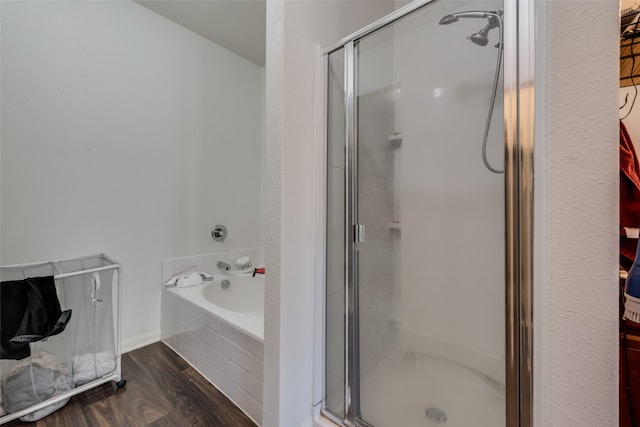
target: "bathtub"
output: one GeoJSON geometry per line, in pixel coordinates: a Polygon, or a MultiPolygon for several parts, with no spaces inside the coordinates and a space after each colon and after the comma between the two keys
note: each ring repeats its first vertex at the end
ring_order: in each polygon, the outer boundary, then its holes
{"type": "Polygon", "coordinates": [[[168,280],[173,273],[194,266],[190,271],[204,271],[214,275],[214,280],[195,286],[184,288],[164,288],[162,294],[162,340],[213,384],[260,426],[262,418],[262,398],[264,307],[264,275],[243,274],[236,271],[222,272],[215,266],[219,260],[234,266],[233,261],[240,256],[250,256],[255,267],[263,266],[261,248],[244,250],[173,259],[163,261],[163,280],[168,280]],[[223,290],[222,283],[226,279],[231,285],[223,290]]]}
{"type": "Polygon", "coordinates": [[[203,309],[233,327],[259,341],[263,343],[264,317],[264,275],[258,275],[253,277],[249,274],[220,274],[214,275],[214,282],[205,282],[201,285],[185,288],[167,288],[168,291],[203,309]],[[229,288],[223,289],[221,284],[223,280],[228,280],[230,284],[229,288]]]}

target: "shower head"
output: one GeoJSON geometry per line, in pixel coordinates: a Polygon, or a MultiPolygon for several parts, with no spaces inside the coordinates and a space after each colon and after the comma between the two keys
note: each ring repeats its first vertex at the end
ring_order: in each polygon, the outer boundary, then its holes
{"type": "Polygon", "coordinates": [[[481,46],[486,46],[488,43],[488,35],[490,30],[502,26],[502,20],[503,10],[498,10],[496,11],[468,11],[449,14],[442,17],[439,22],[440,25],[448,25],[455,22],[458,22],[460,18],[484,18],[488,19],[488,23],[484,28],[468,37],[474,44],[481,46]]]}
{"type": "MultiPolygon", "coordinates": [[[[465,11],[457,12],[443,16],[438,23],[441,25],[447,25],[459,21],[460,18],[474,18],[487,19],[487,23],[484,28],[468,37],[474,44],[481,46],[485,46],[489,43],[488,36],[490,31],[495,28],[499,28],[498,42],[495,46],[498,50],[494,78],[494,82],[485,127],[482,145],[482,159],[484,164],[487,169],[494,173],[504,173],[504,170],[494,168],[487,159],[487,144],[489,131],[497,92],[502,61],[504,36],[503,31],[503,10],[489,10],[483,11],[479,11],[465,11]]],[[[431,409],[429,409],[426,413],[428,417],[431,409]]]]}
{"type": "Polygon", "coordinates": [[[485,46],[488,44],[488,40],[489,26],[486,26],[486,27],[468,37],[468,39],[474,43],[475,44],[481,46],[485,46]]]}
{"type": "Polygon", "coordinates": [[[460,19],[459,18],[453,15],[449,14],[441,18],[439,22],[439,25],[447,25],[458,21],[460,19]]]}

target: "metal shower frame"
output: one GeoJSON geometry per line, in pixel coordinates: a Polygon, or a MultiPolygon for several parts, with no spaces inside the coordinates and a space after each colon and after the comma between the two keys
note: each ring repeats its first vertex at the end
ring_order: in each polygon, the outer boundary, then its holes
{"type": "MultiPolygon", "coordinates": [[[[504,89],[505,175],[505,276],[506,370],[506,427],[531,427],[533,422],[533,193],[535,53],[535,0],[504,0],[504,89]]],[[[357,254],[355,250],[358,200],[353,189],[357,187],[357,170],[347,167],[346,185],[349,190],[345,207],[345,230],[355,238],[345,238],[345,420],[326,410],[323,399],[322,415],[342,426],[371,427],[357,416],[359,412],[358,370],[356,365],[358,346],[356,338],[358,315],[357,311],[358,283],[357,254]]],[[[345,52],[346,165],[350,165],[357,156],[358,144],[358,116],[356,99],[358,42],[368,35],[441,0],[416,0],[343,39],[324,52],[326,73],[328,70],[328,58],[330,54],[343,48],[345,52]]]]}

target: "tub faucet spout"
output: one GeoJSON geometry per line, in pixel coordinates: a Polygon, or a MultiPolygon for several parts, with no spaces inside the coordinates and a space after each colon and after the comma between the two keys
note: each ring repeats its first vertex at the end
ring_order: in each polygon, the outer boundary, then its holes
{"type": "Polygon", "coordinates": [[[230,264],[228,264],[222,261],[218,261],[217,266],[220,270],[227,271],[229,271],[231,268],[230,264]]]}

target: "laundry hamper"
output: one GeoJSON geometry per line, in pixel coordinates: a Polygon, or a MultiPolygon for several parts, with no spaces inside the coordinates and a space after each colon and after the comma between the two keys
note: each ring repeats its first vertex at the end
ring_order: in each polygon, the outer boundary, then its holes
{"type": "MultiPolygon", "coordinates": [[[[17,298],[15,289],[21,290],[20,285],[29,286],[35,289],[38,280],[48,281],[50,292],[31,293],[26,304],[30,313],[42,310],[42,306],[56,305],[55,298],[59,301],[60,318],[67,322],[62,331],[55,329],[55,334],[25,345],[20,339],[28,340],[31,335],[23,335],[13,339],[10,346],[4,345],[0,362],[0,374],[1,380],[0,425],[19,418],[25,421],[34,421],[45,416],[66,404],[70,397],[112,380],[115,388],[121,388],[126,382],[121,378],[120,321],[122,265],[104,254],[79,258],[0,267],[0,280],[2,284],[2,298],[17,298]],[[14,353],[3,350],[14,345],[23,345],[22,349],[14,353]]],[[[0,313],[6,328],[14,320],[9,310],[15,306],[7,299],[4,303],[0,300],[0,311],[4,307],[5,313],[0,313]]],[[[24,315],[21,325],[25,323],[25,319],[31,315],[24,315]]]]}

